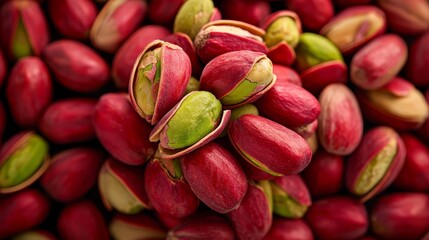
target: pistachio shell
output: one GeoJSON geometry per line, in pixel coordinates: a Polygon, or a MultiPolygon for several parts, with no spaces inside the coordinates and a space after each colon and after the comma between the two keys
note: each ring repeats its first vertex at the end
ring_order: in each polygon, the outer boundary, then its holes
{"type": "Polygon", "coordinates": [[[299,240],[313,240],[314,238],[312,231],[305,221],[300,219],[292,219],[278,218],[274,218],[272,225],[269,232],[265,236],[262,240],[273,240],[271,239],[286,240],[290,239],[299,240]]]}
{"type": "Polygon", "coordinates": [[[127,240],[146,239],[150,239],[154,240],[157,239],[161,240],[166,238],[166,231],[163,226],[159,223],[150,215],[145,213],[141,214],[133,215],[129,215],[117,213],[112,219],[109,225],[109,231],[114,238],[118,240],[127,240]]]}
{"type": "Polygon", "coordinates": [[[333,4],[331,0],[308,0],[304,1],[300,0],[288,0],[286,3],[286,8],[296,13],[300,18],[304,27],[308,29],[313,31],[317,31],[321,29],[334,15],[334,9],[333,4]]]}
{"type": "Polygon", "coordinates": [[[335,60],[320,64],[316,66],[312,67],[301,73],[301,78],[303,87],[315,95],[317,95],[327,86],[332,83],[346,83],[348,76],[347,77],[348,71],[347,66],[344,62],[339,60],[335,60]]]}

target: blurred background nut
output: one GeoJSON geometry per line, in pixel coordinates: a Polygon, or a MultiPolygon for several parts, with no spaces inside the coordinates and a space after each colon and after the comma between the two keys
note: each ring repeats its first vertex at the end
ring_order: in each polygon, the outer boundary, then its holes
{"type": "Polygon", "coordinates": [[[165,26],[172,26],[177,13],[185,1],[186,0],[151,0],[149,5],[148,14],[149,19],[150,19],[153,23],[165,26]]]}
{"type": "Polygon", "coordinates": [[[271,7],[268,1],[260,0],[248,1],[246,0],[231,0],[227,1],[220,2],[220,9],[222,13],[224,19],[229,19],[241,21],[257,26],[269,15],[271,11],[271,7]]]}
{"type": "Polygon", "coordinates": [[[3,49],[10,60],[15,60],[27,56],[34,55],[39,56],[44,48],[50,40],[50,35],[46,18],[41,7],[37,1],[29,0],[22,0],[18,1],[7,1],[1,6],[0,13],[0,32],[3,37],[0,39],[3,49]]]}
{"type": "Polygon", "coordinates": [[[409,55],[407,66],[407,72],[408,80],[412,83],[417,87],[429,87],[429,74],[427,74],[427,67],[429,64],[429,31],[419,37],[412,43],[409,55]]]}
{"type": "Polygon", "coordinates": [[[284,240],[292,239],[297,240],[313,240],[314,238],[312,231],[308,225],[304,220],[298,219],[286,219],[278,217],[274,217],[271,228],[270,229],[263,239],[264,240],[269,240],[273,239],[284,240]]]}
{"type": "Polygon", "coordinates": [[[138,27],[145,18],[147,11],[147,5],[145,0],[109,0],[103,7],[97,16],[90,30],[90,39],[92,44],[97,48],[108,53],[114,53],[121,45],[138,27]]]}
{"type": "Polygon", "coordinates": [[[317,31],[321,29],[334,15],[334,8],[331,0],[287,0],[289,1],[284,1],[287,8],[297,13],[302,22],[303,26],[307,29],[313,31],[317,31]]]}
{"type": "Polygon", "coordinates": [[[150,239],[154,240],[157,239],[161,240],[166,238],[166,229],[152,216],[146,213],[139,214],[135,215],[131,215],[116,213],[113,217],[109,224],[109,231],[113,238],[119,240],[129,240],[150,239]]]}

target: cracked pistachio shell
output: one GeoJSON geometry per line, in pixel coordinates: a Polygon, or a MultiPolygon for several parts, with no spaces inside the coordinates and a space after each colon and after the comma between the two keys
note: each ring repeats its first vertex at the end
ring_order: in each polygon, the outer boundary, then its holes
{"type": "Polygon", "coordinates": [[[380,89],[376,90],[362,91],[358,91],[356,95],[362,108],[363,113],[366,118],[374,122],[387,125],[399,130],[405,130],[416,129],[423,125],[429,114],[429,107],[423,94],[410,83],[404,79],[396,77],[380,89]]]}
{"type": "Polygon", "coordinates": [[[182,100],[173,107],[160,121],[151,132],[150,137],[150,141],[155,142],[160,141],[159,148],[161,157],[168,158],[174,158],[191,151],[205,144],[220,135],[230,117],[230,111],[226,110],[222,112],[222,106],[219,100],[212,94],[206,91],[193,91],[182,98],[182,100]]]}
{"type": "Polygon", "coordinates": [[[188,55],[177,45],[159,40],[155,40],[149,43],[137,58],[131,76],[129,86],[129,92],[133,107],[140,116],[147,120],[150,124],[155,125],[174,105],[180,101],[184,94],[191,75],[192,66],[188,55]]]}
{"type": "Polygon", "coordinates": [[[351,7],[344,10],[337,15],[319,31],[321,35],[323,35],[336,45],[343,54],[352,54],[356,49],[361,47],[374,38],[384,33],[386,28],[386,21],[385,16],[382,10],[374,6],[354,6],[356,7],[351,7]]]}
{"type": "Polygon", "coordinates": [[[351,193],[361,198],[362,203],[366,201],[382,191],[389,186],[398,175],[404,163],[406,150],[402,140],[392,128],[381,126],[372,129],[365,134],[359,146],[347,160],[345,172],[346,180],[346,186],[351,193]]]}
{"type": "Polygon", "coordinates": [[[226,213],[238,208],[248,188],[247,180],[243,171],[236,158],[226,149],[220,145],[212,141],[204,146],[181,157],[180,161],[184,177],[189,184],[192,190],[202,202],[215,211],[222,213],[226,213]]]}
{"type": "Polygon", "coordinates": [[[368,215],[365,206],[357,200],[349,196],[341,196],[323,198],[314,202],[305,215],[305,219],[311,228],[316,239],[359,239],[367,232],[369,224],[368,215]]]}
{"type": "Polygon", "coordinates": [[[113,216],[113,217],[109,225],[109,231],[113,238],[119,240],[128,240],[145,239],[160,240],[165,239],[166,235],[166,231],[163,226],[150,215],[146,213],[143,213],[135,215],[130,215],[118,213],[113,216]]]}
{"type": "Polygon", "coordinates": [[[0,193],[8,193],[20,190],[28,186],[37,180],[45,171],[49,164],[49,147],[47,142],[41,137],[33,132],[22,132],[15,135],[4,144],[0,151],[0,193]]]}
{"type": "Polygon", "coordinates": [[[211,60],[218,56],[228,52],[243,50],[248,50],[256,52],[267,53],[268,49],[263,41],[263,37],[266,32],[262,29],[240,21],[228,20],[216,20],[205,25],[194,39],[194,44],[197,54],[203,63],[207,63],[211,60]]]}
{"type": "Polygon", "coordinates": [[[282,42],[285,42],[292,47],[296,47],[299,41],[299,36],[301,33],[301,23],[298,16],[293,12],[285,10],[281,11],[278,11],[268,16],[266,20],[261,24],[263,29],[265,29],[264,41],[268,48],[270,48],[282,42]]]}
{"type": "Polygon", "coordinates": [[[295,50],[296,52],[296,67],[298,71],[302,72],[310,68],[320,64],[332,61],[338,60],[343,61],[343,58],[339,50],[331,41],[324,37],[320,35],[312,33],[302,33],[299,42],[295,50]]]}
{"type": "Polygon", "coordinates": [[[18,1],[8,1],[3,4],[0,9],[0,32],[3,37],[0,40],[4,50],[9,59],[14,60],[31,55],[40,55],[42,50],[48,43],[50,39],[50,35],[48,31],[48,27],[46,19],[42,9],[38,2],[30,0],[22,0],[18,1]]]}
{"type": "Polygon", "coordinates": [[[277,177],[270,181],[273,198],[273,209],[275,213],[283,217],[290,218],[302,218],[311,204],[311,197],[307,187],[302,179],[299,175],[290,175],[288,176],[283,176],[277,177]]]}
{"type": "Polygon", "coordinates": [[[203,26],[211,20],[215,8],[212,0],[186,0],[180,8],[175,18],[173,29],[174,32],[182,32],[186,34],[193,40],[203,26]]]}
{"type": "Polygon", "coordinates": [[[397,35],[391,34],[387,34],[374,39],[357,52],[352,58],[350,75],[351,81],[361,89],[370,90],[374,90],[379,89],[388,83],[397,75],[404,65],[406,61],[408,53],[407,46],[404,40],[397,35]]]}
{"type": "Polygon", "coordinates": [[[156,211],[161,213],[170,215],[177,218],[183,218],[195,213],[199,205],[199,200],[198,198],[191,189],[188,183],[184,178],[180,164],[180,160],[178,158],[172,159],[163,159],[156,156],[153,160],[148,163],[145,170],[145,175],[144,179],[145,187],[149,200],[156,211]]]}
{"type": "Polygon", "coordinates": [[[99,173],[98,180],[98,185],[101,197],[102,197],[103,203],[108,210],[116,209],[119,212],[127,214],[135,214],[145,209],[150,209],[151,207],[146,193],[143,178],[144,180],[144,167],[140,167],[127,165],[113,159],[109,159],[104,162],[99,173]]]}
{"type": "Polygon", "coordinates": [[[276,77],[273,73],[273,66],[271,60],[263,53],[244,50],[225,53],[215,58],[206,65],[200,79],[200,89],[213,93],[221,102],[224,107],[232,108],[255,101],[273,86],[276,81],[276,77]]]}
{"type": "Polygon", "coordinates": [[[294,174],[301,172],[309,163],[312,155],[310,147],[304,138],[293,131],[275,122],[263,117],[249,114],[245,114],[236,119],[232,120],[229,126],[228,133],[230,140],[237,152],[251,164],[260,169],[274,176],[294,174]]]}

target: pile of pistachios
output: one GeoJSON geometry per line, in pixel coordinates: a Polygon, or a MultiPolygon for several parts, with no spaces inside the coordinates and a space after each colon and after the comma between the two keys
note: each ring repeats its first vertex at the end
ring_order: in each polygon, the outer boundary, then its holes
{"type": "Polygon", "coordinates": [[[429,33],[429,0],[72,0],[2,0],[0,4],[0,239],[39,240],[152,240],[156,239],[183,240],[223,239],[228,240],[308,240],[317,239],[362,240],[385,239],[429,240],[429,33]]]}

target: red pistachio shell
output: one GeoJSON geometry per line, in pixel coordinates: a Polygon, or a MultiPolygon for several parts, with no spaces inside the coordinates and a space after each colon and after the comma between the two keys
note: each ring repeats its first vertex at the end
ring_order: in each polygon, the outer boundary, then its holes
{"type": "Polygon", "coordinates": [[[371,229],[377,236],[383,239],[420,239],[428,232],[429,226],[429,195],[426,193],[394,193],[380,197],[374,205],[371,211],[371,229]]]}
{"type": "Polygon", "coordinates": [[[255,103],[261,113],[271,119],[287,127],[294,128],[303,126],[311,123],[319,118],[320,110],[320,105],[316,98],[309,92],[303,88],[287,82],[277,82],[274,86],[255,103]]]}
{"type": "Polygon", "coordinates": [[[229,137],[236,150],[245,158],[259,168],[276,176],[294,174],[301,172],[307,166],[310,161],[312,153],[308,144],[301,136],[289,129],[275,122],[263,117],[246,114],[234,120],[230,123],[228,133],[229,137]]]}
{"type": "Polygon", "coordinates": [[[154,213],[155,211],[156,216],[161,223],[168,229],[170,229],[174,228],[183,222],[184,219],[188,219],[186,218],[176,218],[168,214],[161,213],[155,210],[154,213]]]}
{"type": "MultiPolygon", "coordinates": [[[[47,21],[40,5],[36,1],[28,0],[22,0],[18,1],[8,1],[4,3],[0,10],[0,32],[3,36],[0,41],[5,52],[9,59],[17,59],[29,55],[34,55],[39,56],[44,48],[48,43],[50,39],[50,35],[48,31],[47,21]],[[14,44],[16,44],[15,39],[19,25],[22,24],[23,30],[27,35],[24,41],[30,46],[29,52],[23,53],[24,49],[15,50],[14,44]]],[[[20,49],[20,46],[15,47],[20,49]]]]}
{"type": "Polygon", "coordinates": [[[153,240],[157,239],[161,240],[166,238],[166,231],[164,227],[150,215],[146,213],[141,214],[131,215],[126,214],[116,213],[113,217],[109,225],[109,230],[111,234],[114,239],[130,239],[153,240]]]}
{"type": "Polygon", "coordinates": [[[319,151],[313,156],[312,160],[306,169],[303,171],[302,176],[310,192],[312,197],[320,197],[325,196],[332,195],[339,192],[343,184],[344,168],[344,162],[343,157],[325,152],[326,151],[319,151]]]}
{"type": "Polygon", "coordinates": [[[201,213],[203,214],[198,214],[191,217],[187,218],[181,223],[177,226],[169,231],[166,240],[175,240],[198,239],[210,239],[229,240],[234,239],[235,235],[233,230],[228,222],[223,216],[211,213],[201,213]]]}
{"type": "Polygon", "coordinates": [[[325,36],[335,44],[343,54],[352,54],[359,48],[363,46],[376,37],[384,33],[386,28],[386,23],[385,16],[382,10],[373,6],[354,6],[356,7],[351,7],[344,10],[339,13],[332,19],[320,30],[320,34],[325,36]],[[354,21],[357,23],[349,22],[347,21],[354,21]],[[352,28],[347,30],[346,27],[352,28]],[[343,24],[347,25],[342,26],[343,24]]]}
{"type": "Polygon", "coordinates": [[[164,40],[173,44],[175,44],[181,47],[185,52],[188,56],[191,62],[192,68],[192,76],[198,78],[200,77],[202,71],[202,67],[200,62],[196,54],[194,46],[192,41],[190,37],[186,34],[180,32],[176,32],[165,37],[164,40]]]}
{"type": "Polygon", "coordinates": [[[346,176],[346,185],[350,192],[359,196],[363,202],[371,198],[375,195],[381,192],[389,186],[398,175],[404,163],[406,150],[402,140],[392,128],[382,126],[371,129],[364,135],[360,144],[347,161],[345,176],[346,176]],[[379,181],[374,183],[373,188],[363,193],[358,193],[357,184],[370,184],[371,180],[375,179],[379,178],[379,181]],[[385,172],[379,169],[383,166],[387,164],[385,172]],[[382,155],[379,157],[380,151],[382,155]],[[392,158],[391,160],[385,158],[392,158]],[[361,181],[367,181],[367,183],[361,181]]]}
{"type": "Polygon", "coordinates": [[[289,0],[285,2],[288,9],[297,13],[304,27],[310,30],[317,31],[321,29],[334,15],[334,11],[333,6],[331,0],[289,0]]]}
{"type": "Polygon", "coordinates": [[[94,2],[89,0],[55,0],[48,2],[48,12],[53,23],[58,31],[62,34],[68,37],[76,39],[87,39],[89,34],[90,29],[97,15],[98,11],[96,6],[94,2]]]}
{"type": "Polygon", "coordinates": [[[409,56],[408,61],[407,75],[410,81],[416,86],[426,87],[429,86],[429,74],[427,74],[427,67],[429,64],[429,44],[427,44],[429,41],[429,31],[420,37],[412,44],[409,56]]]}
{"type": "Polygon", "coordinates": [[[88,240],[92,239],[107,240],[109,239],[109,235],[107,227],[101,214],[99,210],[92,202],[86,200],[84,201],[77,202],[67,206],[62,210],[58,218],[57,227],[59,234],[63,240],[88,240]]]}
{"type": "Polygon", "coordinates": [[[90,36],[91,42],[96,48],[109,53],[115,52],[121,45],[138,27],[140,23],[144,20],[147,10],[147,6],[146,1],[140,0],[109,0],[103,7],[97,16],[90,31],[90,36]]]}
{"type": "Polygon", "coordinates": [[[5,58],[3,54],[1,48],[0,51],[0,86],[1,88],[6,77],[7,71],[7,63],[5,58]]]}
{"type": "Polygon", "coordinates": [[[73,149],[66,150],[57,154],[52,158],[50,166],[40,179],[40,182],[45,191],[54,199],[61,202],[70,202],[78,199],[86,194],[95,184],[97,180],[97,176],[104,159],[104,154],[97,149],[91,148],[71,148],[73,149]]]}
{"type": "Polygon", "coordinates": [[[6,87],[6,96],[12,116],[15,122],[22,127],[26,128],[35,126],[40,117],[51,102],[53,93],[52,81],[48,69],[41,59],[37,57],[26,57],[19,60],[15,65],[10,73],[6,87]]]}
{"type": "Polygon", "coordinates": [[[49,213],[49,202],[47,198],[37,190],[31,189],[26,189],[8,196],[0,198],[0,222],[2,223],[0,229],[0,238],[5,239],[15,234],[28,230],[37,226],[43,222],[49,213]]]}
{"type": "Polygon", "coordinates": [[[155,210],[162,213],[170,215],[177,218],[184,218],[194,213],[197,209],[199,205],[199,200],[183,177],[184,176],[172,176],[167,168],[164,164],[174,164],[170,162],[177,160],[169,159],[161,160],[154,158],[146,167],[144,180],[146,192],[151,203],[155,210]]]}
{"type": "Polygon", "coordinates": [[[151,125],[156,125],[164,115],[180,101],[184,94],[191,75],[192,66],[189,58],[182,48],[174,44],[173,44],[159,40],[155,40],[147,45],[137,58],[134,65],[130,78],[129,87],[128,91],[130,96],[131,102],[135,110],[141,117],[146,119],[151,125]],[[151,85],[151,91],[153,91],[154,110],[152,115],[146,115],[138,105],[136,97],[138,95],[147,94],[143,92],[139,92],[135,85],[138,79],[138,72],[140,68],[140,63],[145,56],[145,53],[155,49],[160,49],[160,60],[161,69],[158,83],[154,84],[154,79],[150,79],[151,85]],[[182,66],[179,68],[176,66],[182,66]]]}
{"type": "Polygon", "coordinates": [[[247,181],[244,173],[234,156],[224,148],[214,142],[210,142],[202,147],[181,157],[181,164],[184,176],[193,191],[201,201],[214,210],[221,213],[225,213],[237,208],[244,197],[247,189],[247,181]]]}
{"type": "Polygon", "coordinates": [[[339,155],[347,155],[354,151],[360,142],[363,134],[363,121],[360,109],[355,96],[348,87],[342,84],[329,84],[320,94],[319,99],[321,110],[319,118],[318,132],[318,136],[321,144],[327,152],[339,155]]]}
{"type": "Polygon", "coordinates": [[[294,219],[274,218],[272,225],[269,231],[262,240],[270,240],[274,239],[279,240],[313,240],[314,238],[313,234],[310,228],[305,221],[298,219],[294,219]]]}
{"type": "Polygon", "coordinates": [[[368,222],[368,218],[366,210],[363,204],[356,200],[347,196],[336,196],[319,200],[313,203],[313,204],[307,212],[305,217],[307,222],[310,226],[316,238],[321,239],[340,239],[338,240],[356,239],[363,236],[367,231],[369,223],[368,222]]]}
{"type": "Polygon", "coordinates": [[[270,48],[267,54],[270,59],[275,63],[280,64],[286,66],[291,66],[294,61],[296,57],[296,54],[293,47],[284,42],[281,42],[270,48]]]}
{"type": "Polygon", "coordinates": [[[284,66],[279,64],[273,64],[273,72],[277,77],[277,82],[284,82],[293,84],[298,86],[302,86],[301,78],[300,77],[298,73],[293,69],[289,67],[284,66]]]}
{"type": "Polygon", "coordinates": [[[126,94],[114,93],[109,93],[102,96],[101,97],[94,110],[92,118],[95,129],[98,139],[107,151],[118,160],[131,165],[140,165],[150,159],[155,152],[156,144],[149,141],[149,136],[151,129],[150,125],[134,111],[126,94]]]}
{"type": "Polygon", "coordinates": [[[339,6],[343,8],[350,7],[350,6],[363,5],[369,5],[374,0],[333,0],[334,4],[339,6]]]}
{"type": "Polygon", "coordinates": [[[413,191],[429,191],[429,175],[427,174],[429,170],[429,148],[419,140],[415,137],[409,134],[405,134],[400,136],[404,142],[406,150],[406,154],[405,161],[404,165],[401,170],[394,182],[394,186],[404,190],[413,191]]]}
{"type": "Polygon", "coordinates": [[[390,27],[393,31],[403,35],[413,35],[423,33],[429,29],[429,3],[424,0],[378,0],[377,3],[382,8],[386,15],[387,21],[390,27]]]}
{"type": "Polygon", "coordinates": [[[252,25],[240,21],[228,20],[217,20],[219,21],[214,21],[207,24],[202,28],[194,40],[194,44],[198,56],[199,56],[203,63],[207,63],[214,58],[222,54],[233,51],[243,50],[247,50],[264,53],[269,52],[261,37],[266,33],[263,30],[252,25]],[[222,29],[229,26],[229,30],[224,30],[222,29]],[[244,30],[247,33],[240,32],[244,30]]]}
{"type": "Polygon", "coordinates": [[[385,85],[397,75],[404,65],[407,58],[407,46],[403,39],[397,35],[391,34],[387,34],[374,39],[356,53],[353,57],[351,64],[351,81],[360,88],[368,90],[373,90],[378,89],[385,85]]]}
{"type": "Polygon", "coordinates": [[[258,168],[247,161],[247,160],[240,156],[238,156],[239,162],[243,169],[248,179],[257,181],[266,180],[270,180],[274,178],[276,176],[271,175],[271,174],[264,171],[258,168]]]}
{"type": "Polygon", "coordinates": [[[153,25],[145,25],[133,33],[122,45],[115,54],[112,64],[112,77],[116,86],[120,89],[127,89],[129,85],[130,78],[132,71],[133,67],[138,56],[146,47],[149,43],[157,39],[163,38],[171,32],[166,28],[161,26],[153,25]]]}
{"type": "Polygon", "coordinates": [[[171,26],[173,23],[176,15],[182,5],[185,1],[186,0],[152,0],[149,4],[148,16],[152,23],[168,26],[171,26]]]}
{"type": "Polygon", "coordinates": [[[48,45],[44,50],[43,57],[47,64],[59,83],[71,90],[83,93],[90,93],[98,90],[106,84],[109,79],[109,68],[105,60],[89,47],[79,42],[70,40],[58,40],[48,45]]]}
{"type": "Polygon", "coordinates": [[[250,183],[249,184],[248,190],[242,202],[238,208],[234,210],[227,214],[236,232],[238,239],[242,240],[247,239],[262,239],[268,232],[272,224],[272,220],[271,205],[270,201],[267,197],[263,189],[257,185],[250,183]]]}
{"type": "MultiPolygon", "coordinates": [[[[5,109],[1,101],[0,104],[0,139],[1,139],[2,139],[3,135],[6,125],[6,117],[7,117],[5,109]]],[[[1,144],[1,140],[0,141],[0,145],[1,144]]]]}
{"type": "Polygon", "coordinates": [[[346,83],[347,79],[347,66],[341,61],[331,61],[325,63],[319,64],[308,69],[301,73],[300,77],[301,76],[303,87],[315,95],[318,95],[324,88],[330,84],[335,83],[346,83]]]}
{"type": "Polygon", "coordinates": [[[222,2],[220,9],[225,19],[229,19],[241,21],[257,26],[261,23],[261,21],[267,17],[270,13],[270,6],[268,2],[259,0],[254,1],[238,0],[229,0],[231,1],[222,2]]]}
{"type": "Polygon", "coordinates": [[[73,99],[66,99],[55,102],[49,106],[43,114],[38,124],[40,130],[44,136],[52,142],[58,144],[65,144],[81,142],[90,140],[96,138],[94,127],[92,121],[92,114],[97,102],[95,99],[81,98],[77,98],[73,99]]]}

